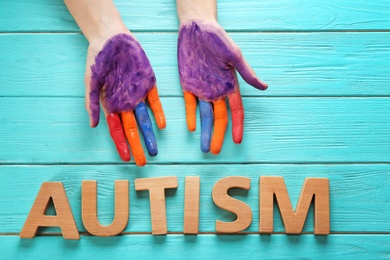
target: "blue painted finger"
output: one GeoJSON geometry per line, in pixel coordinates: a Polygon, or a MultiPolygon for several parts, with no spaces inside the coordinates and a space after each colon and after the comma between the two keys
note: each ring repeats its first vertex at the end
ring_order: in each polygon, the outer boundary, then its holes
{"type": "Polygon", "coordinates": [[[213,111],[212,104],[206,101],[199,100],[199,104],[201,121],[201,148],[202,152],[206,153],[209,152],[210,148],[211,134],[213,119],[213,111]]]}
{"type": "Polygon", "coordinates": [[[153,130],[151,121],[148,113],[147,108],[144,102],[140,102],[136,107],[134,111],[137,123],[140,128],[144,138],[144,141],[146,145],[148,152],[150,156],[156,156],[158,152],[157,144],[155,136],[153,130]]]}

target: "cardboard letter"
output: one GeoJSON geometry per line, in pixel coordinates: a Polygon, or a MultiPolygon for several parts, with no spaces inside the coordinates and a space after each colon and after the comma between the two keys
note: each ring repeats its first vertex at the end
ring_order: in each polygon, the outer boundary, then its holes
{"type": "Polygon", "coordinates": [[[78,240],[80,237],[68,200],[67,196],[62,183],[58,182],[43,182],[36,198],[20,234],[20,238],[34,238],[36,235],[39,227],[60,227],[64,238],[78,240]],[[51,198],[57,214],[56,216],[45,215],[48,206],[50,202],[51,198]]]}
{"type": "Polygon", "coordinates": [[[185,191],[184,214],[184,234],[198,234],[199,230],[199,208],[200,186],[200,177],[186,177],[185,182],[185,191]]]}
{"type": "Polygon", "coordinates": [[[233,213],[237,215],[237,219],[232,222],[225,222],[217,220],[216,223],[216,231],[223,233],[234,233],[239,232],[249,227],[252,221],[252,211],[250,207],[245,203],[239,200],[233,198],[228,195],[228,190],[231,188],[239,188],[247,190],[251,189],[250,188],[250,178],[244,177],[233,177],[226,177],[221,179],[214,185],[212,193],[212,197],[215,204],[219,207],[223,209],[233,213]]]}
{"type": "Polygon", "coordinates": [[[329,180],[326,178],[308,178],[305,180],[295,212],[292,207],[283,177],[260,177],[260,197],[259,201],[260,205],[260,222],[259,229],[260,233],[273,233],[273,216],[274,194],[278,204],[285,229],[287,234],[297,234],[301,233],[305,222],[310,205],[314,195],[314,234],[321,235],[329,234],[330,230],[329,190],[329,180]]]}
{"type": "Polygon", "coordinates": [[[128,180],[116,180],[115,183],[115,212],[114,219],[110,225],[106,226],[101,225],[98,220],[97,211],[97,185],[96,181],[82,181],[82,219],[84,226],[88,232],[92,234],[92,235],[105,237],[110,236],[114,236],[120,234],[126,227],[128,222],[129,214],[129,195],[128,180]]]}
{"type": "Polygon", "coordinates": [[[162,177],[160,178],[149,178],[135,179],[135,187],[136,191],[147,190],[149,191],[150,201],[151,220],[152,226],[152,234],[156,235],[167,234],[166,210],[165,201],[165,189],[177,188],[178,184],[177,177],[162,177]]]}

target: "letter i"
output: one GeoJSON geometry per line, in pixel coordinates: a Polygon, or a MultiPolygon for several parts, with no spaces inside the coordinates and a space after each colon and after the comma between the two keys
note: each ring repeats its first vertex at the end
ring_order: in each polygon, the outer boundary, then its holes
{"type": "Polygon", "coordinates": [[[195,176],[193,177],[186,177],[185,182],[185,191],[184,214],[184,234],[198,234],[199,230],[199,216],[200,184],[200,177],[195,176]]]}

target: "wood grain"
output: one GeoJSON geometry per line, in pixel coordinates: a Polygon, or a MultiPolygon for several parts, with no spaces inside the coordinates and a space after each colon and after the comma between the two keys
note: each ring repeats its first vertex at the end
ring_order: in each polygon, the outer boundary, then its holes
{"type": "MultiPolygon", "coordinates": [[[[390,3],[386,0],[378,0],[374,2],[365,0],[320,0],[316,1],[294,0],[275,1],[269,0],[258,1],[254,0],[239,1],[231,0],[218,1],[218,14],[219,22],[228,30],[289,30],[353,30],[388,29],[390,22],[390,3]]],[[[76,24],[61,0],[37,0],[33,2],[26,0],[18,1],[2,0],[0,6],[0,32],[80,32],[76,24]]],[[[152,0],[139,2],[122,0],[114,1],[118,8],[126,25],[132,30],[139,31],[156,31],[177,30],[178,24],[175,1],[166,1],[152,0]]]]}
{"type": "MultiPolygon", "coordinates": [[[[167,129],[156,132],[160,154],[155,158],[149,158],[147,167],[139,168],[132,163],[123,164],[117,156],[104,121],[97,129],[90,129],[84,106],[84,91],[83,80],[87,42],[61,0],[1,0],[0,8],[0,258],[12,259],[29,258],[81,259],[93,257],[97,258],[178,259],[208,259],[216,256],[226,259],[284,258],[325,259],[378,259],[390,257],[390,201],[390,125],[388,121],[390,110],[390,2],[386,0],[322,0],[316,1],[294,0],[272,1],[247,0],[243,1],[229,0],[218,1],[219,21],[241,48],[245,56],[256,72],[271,87],[265,92],[256,91],[239,78],[245,106],[245,133],[242,145],[233,145],[229,126],[222,152],[219,156],[201,154],[199,146],[199,128],[193,135],[186,130],[183,98],[178,78],[176,53],[178,21],[176,17],[175,1],[142,1],[114,0],[125,22],[142,44],[154,68],[167,119],[167,129]],[[259,235],[259,176],[283,176],[292,204],[295,209],[305,177],[329,178],[330,184],[330,202],[331,234],[325,237],[313,236],[314,214],[311,206],[301,236],[286,235],[278,209],[274,207],[274,234],[259,235]],[[18,237],[41,185],[48,181],[63,182],[81,237],[79,241],[67,241],[62,238],[59,228],[40,228],[36,238],[27,240],[18,237]],[[106,238],[87,236],[81,218],[81,184],[83,180],[98,180],[99,222],[108,226],[114,218],[114,184],[116,180],[129,180],[130,218],[124,235],[106,238]],[[252,185],[248,192],[233,188],[229,195],[249,205],[253,212],[252,224],[240,235],[215,235],[215,220],[234,222],[236,215],[214,206],[211,194],[213,186],[220,179],[229,176],[249,177],[252,185]],[[154,178],[177,175],[179,188],[165,191],[168,236],[152,236],[148,193],[134,190],[135,178],[154,178]],[[183,235],[184,224],[185,180],[187,176],[200,177],[198,236],[183,235]]],[[[55,210],[49,206],[48,212],[54,214],[55,210]]]]}
{"type": "MultiPolygon", "coordinates": [[[[390,162],[390,147],[388,143],[390,136],[390,125],[386,118],[390,118],[390,98],[247,98],[243,100],[245,111],[244,137],[241,145],[233,144],[230,124],[227,130],[224,146],[220,155],[204,154],[200,151],[200,128],[193,133],[188,132],[185,120],[184,101],[180,98],[161,98],[167,119],[167,127],[163,130],[155,130],[160,153],[155,157],[148,157],[148,164],[182,163],[263,163],[267,162],[278,163],[298,163],[325,162],[329,163],[390,162]]],[[[18,98],[1,98],[0,107],[0,139],[2,144],[0,148],[0,163],[121,163],[104,121],[95,129],[89,128],[88,119],[83,100],[79,98],[18,98]]]]}
{"type": "MultiPolygon", "coordinates": [[[[390,96],[390,60],[387,53],[390,48],[390,32],[352,33],[337,32],[329,33],[242,33],[229,33],[242,49],[243,53],[260,78],[269,84],[267,91],[259,91],[248,85],[239,77],[242,95],[255,97],[272,96],[298,96],[302,97],[313,96],[390,96]]],[[[0,96],[49,96],[84,97],[84,76],[87,42],[83,35],[73,34],[0,34],[0,50],[9,55],[3,55],[0,65],[0,96]]],[[[182,91],[179,82],[176,55],[177,33],[134,33],[141,43],[150,60],[156,75],[160,96],[167,97],[175,96],[182,97],[182,91]]]]}
{"type": "Polygon", "coordinates": [[[125,258],[152,259],[157,256],[161,259],[205,259],[213,259],[217,256],[224,259],[253,259],[257,258],[278,259],[303,258],[320,259],[338,258],[342,259],[351,258],[361,259],[370,258],[388,258],[390,243],[387,235],[330,235],[326,237],[318,237],[311,235],[292,236],[280,235],[209,235],[187,236],[179,235],[159,236],[159,237],[141,234],[106,238],[83,236],[80,241],[65,241],[60,237],[39,237],[32,241],[22,241],[16,236],[0,237],[0,248],[3,254],[13,259],[18,258],[31,258],[80,259],[91,258],[120,259],[125,258]]]}
{"type": "MultiPolygon", "coordinates": [[[[99,184],[98,194],[99,204],[99,220],[102,225],[107,225],[111,223],[114,216],[114,184],[116,180],[129,180],[130,212],[130,218],[125,232],[151,232],[151,227],[149,193],[144,191],[135,192],[134,179],[162,177],[176,175],[178,179],[178,189],[167,190],[165,194],[168,232],[183,232],[184,214],[185,176],[200,176],[199,232],[215,232],[215,220],[230,222],[235,220],[236,216],[215,206],[212,200],[212,190],[215,183],[222,178],[230,176],[243,176],[251,179],[251,188],[248,192],[238,189],[234,189],[229,192],[230,196],[240,200],[249,205],[253,213],[253,219],[251,225],[245,232],[259,232],[259,176],[283,176],[285,181],[292,206],[295,210],[305,178],[311,177],[324,178],[329,178],[330,186],[330,205],[331,233],[350,233],[385,232],[390,233],[390,223],[387,218],[390,214],[389,187],[390,164],[357,164],[222,164],[213,165],[207,164],[194,165],[190,164],[176,165],[147,165],[142,168],[131,165],[76,165],[40,166],[26,165],[0,166],[0,230],[2,234],[11,233],[19,233],[25,221],[40,187],[43,181],[55,181],[63,183],[79,230],[85,232],[81,219],[81,184],[83,180],[96,180],[99,184]]],[[[278,208],[274,206],[274,232],[285,232],[278,208]]],[[[313,232],[313,212],[310,208],[304,227],[303,232],[313,232]]],[[[59,232],[55,229],[42,229],[39,234],[59,232]]]]}

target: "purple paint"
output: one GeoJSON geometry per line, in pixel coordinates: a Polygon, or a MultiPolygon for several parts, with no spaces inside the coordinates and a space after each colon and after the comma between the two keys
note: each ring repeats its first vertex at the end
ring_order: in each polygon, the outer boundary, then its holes
{"type": "Polygon", "coordinates": [[[212,24],[197,23],[194,21],[190,23],[183,25],[180,29],[178,41],[178,63],[180,80],[183,90],[192,93],[202,100],[213,101],[225,97],[239,89],[235,68],[238,70],[246,82],[259,89],[265,89],[266,85],[258,80],[250,70],[245,62],[239,49],[235,44],[230,41],[226,33],[220,28],[212,24]]]}
{"type": "Polygon", "coordinates": [[[109,39],[105,44],[103,48],[98,54],[95,59],[95,64],[91,66],[92,76],[91,80],[90,105],[90,109],[92,113],[94,123],[97,124],[99,116],[99,101],[100,95],[102,92],[102,99],[109,113],[118,113],[126,111],[133,111],[138,104],[143,101],[148,93],[155,86],[156,79],[150,63],[144,51],[138,41],[133,37],[127,34],[118,34],[109,39]]]}

